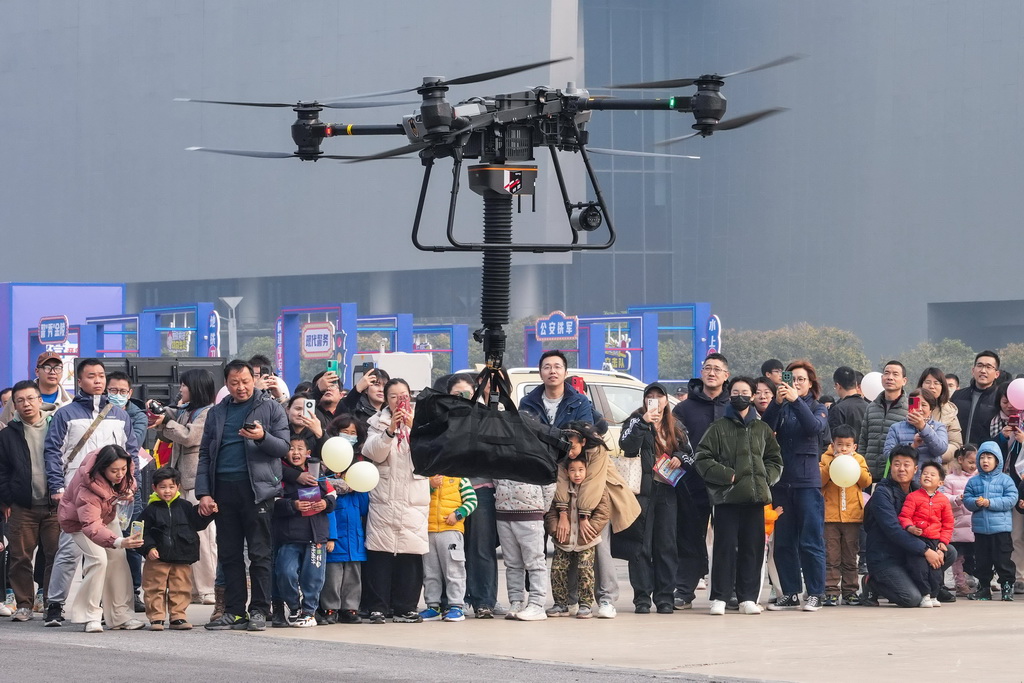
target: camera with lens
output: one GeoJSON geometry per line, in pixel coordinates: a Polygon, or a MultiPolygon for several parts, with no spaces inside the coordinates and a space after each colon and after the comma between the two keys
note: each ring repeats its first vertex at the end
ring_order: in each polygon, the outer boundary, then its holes
{"type": "Polygon", "coordinates": [[[168,408],[157,400],[150,400],[148,404],[148,408],[150,412],[154,415],[164,415],[167,409],[168,408]]]}

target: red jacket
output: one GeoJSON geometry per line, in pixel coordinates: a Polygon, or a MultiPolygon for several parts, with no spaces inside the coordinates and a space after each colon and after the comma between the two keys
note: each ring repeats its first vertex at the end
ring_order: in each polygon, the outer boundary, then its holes
{"type": "Polygon", "coordinates": [[[911,492],[906,499],[899,517],[900,524],[905,529],[910,526],[915,526],[923,530],[922,538],[937,540],[948,545],[951,541],[954,525],[954,519],[949,499],[943,494],[937,492],[931,496],[922,488],[911,492]]]}

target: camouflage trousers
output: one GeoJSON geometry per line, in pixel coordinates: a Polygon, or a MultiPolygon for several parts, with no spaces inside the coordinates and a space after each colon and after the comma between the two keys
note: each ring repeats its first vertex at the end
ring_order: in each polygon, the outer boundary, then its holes
{"type": "Polygon", "coordinates": [[[556,547],[552,563],[551,574],[552,599],[555,605],[567,605],[570,591],[569,580],[572,568],[575,567],[578,581],[579,605],[593,606],[594,601],[595,575],[594,569],[595,559],[595,547],[576,552],[566,551],[556,547]]]}

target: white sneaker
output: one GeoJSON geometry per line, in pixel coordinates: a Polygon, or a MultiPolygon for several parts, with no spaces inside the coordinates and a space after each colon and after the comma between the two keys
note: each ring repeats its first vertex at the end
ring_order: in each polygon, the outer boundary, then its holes
{"type": "Polygon", "coordinates": [[[112,627],[111,630],[138,630],[143,628],[147,625],[142,621],[133,618],[121,624],[112,627]]]}
{"type": "Polygon", "coordinates": [[[24,622],[30,621],[33,617],[33,613],[31,609],[27,608],[20,608],[16,610],[13,616],[13,621],[24,622]]]}
{"type": "Polygon", "coordinates": [[[90,621],[86,623],[85,630],[86,633],[99,633],[103,632],[103,628],[100,621],[90,621]]]}
{"type": "Polygon", "coordinates": [[[707,582],[705,578],[701,578],[698,582],[698,583],[695,590],[702,590],[706,589],[707,585],[707,582]]]}
{"type": "Polygon", "coordinates": [[[570,617],[574,617],[578,614],[579,606],[579,602],[573,603],[568,605],[568,614],[570,617]]]}
{"type": "Polygon", "coordinates": [[[601,619],[612,619],[616,617],[617,612],[614,606],[609,602],[600,602],[597,612],[597,617],[601,619]]]}
{"type": "Polygon", "coordinates": [[[518,613],[523,610],[525,606],[522,601],[512,601],[504,619],[515,620],[518,613]]]}
{"type": "Polygon", "coordinates": [[[742,614],[760,614],[762,611],[762,607],[757,603],[753,601],[744,601],[739,604],[739,612],[742,614]]]}
{"type": "Polygon", "coordinates": [[[724,615],[726,607],[726,602],[721,600],[712,600],[710,604],[710,608],[709,613],[712,615],[724,615]]]}
{"type": "Polygon", "coordinates": [[[942,606],[942,603],[936,598],[931,598],[931,607],[937,608],[942,606]]]}
{"type": "Polygon", "coordinates": [[[515,614],[515,619],[522,621],[536,621],[548,619],[543,607],[531,603],[515,614]]]}
{"type": "Polygon", "coordinates": [[[919,602],[919,607],[925,608],[929,608],[933,607],[932,599],[930,595],[926,594],[923,597],[920,603],[919,602]]]}
{"type": "Polygon", "coordinates": [[[12,616],[13,612],[11,608],[5,604],[0,604],[0,617],[8,617],[12,616]]]}

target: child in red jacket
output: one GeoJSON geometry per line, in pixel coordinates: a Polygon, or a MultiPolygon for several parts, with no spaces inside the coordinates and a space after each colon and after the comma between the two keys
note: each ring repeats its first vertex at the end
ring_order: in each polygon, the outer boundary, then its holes
{"type": "MultiPolygon", "coordinates": [[[[945,477],[944,469],[939,463],[927,462],[921,467],[921,487],[910,493],[907,497],[899,517],[900,525],[913,535],[921,537],[931,549],[946,550],[953,534],[954,520],[949,498],[937,492],[945,477]]],[[[908,572],[923,596],[920,607],[937,607],[941,604],[936,598],[942,582],[942,570],[930,567],[924,557],[912,557],[908,563],[908,572]]]]}

